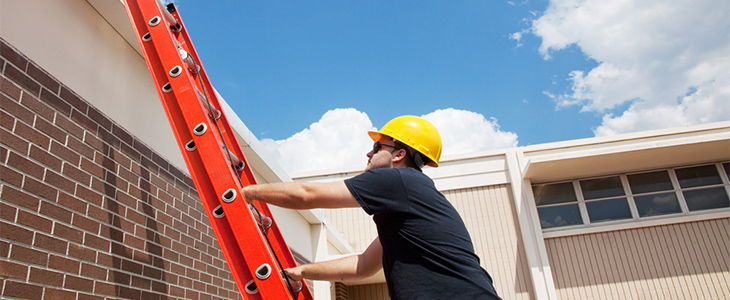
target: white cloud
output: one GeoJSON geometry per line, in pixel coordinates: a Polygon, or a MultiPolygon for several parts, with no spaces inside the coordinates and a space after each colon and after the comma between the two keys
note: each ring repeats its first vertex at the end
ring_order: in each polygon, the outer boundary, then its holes
{"type": "Polygon", "coordinates": [[[325,113],[319,121],[312,124],[308,128],[284,140],[263,139],[262,142],[284,169],[289,173],[360,165],[364,167],[367,161],[366,154],[372,146],[372,141],[365,132],[369,130],[375,130],[369,118],[366,114],[351,108],[331,110],[325,113]]]}
{"type": "Polygon", "coordinates": [[[513,147],[517,146],[518,142],[518,136],[514,133],[501,131],[496,119],[487,120],[483,115],[469,111],[447,108],[449,109],[437,110],[422,117],[432,123],[437,129],[441,135],[443,146],[442,155],[460,154],[481,151],[513,147]]]}
{"type": "Polygon", "coordinates": [[[591,0],[552,0],[543,15],[534,21],[531,31],[543,40],[539,50],[544,59],[551,59],[550,54],[574,44],[580,48],[587,57],[598,62],[598,66],[587,72],[576,70],[569,74],[573,87],[563,95],[552,95],[558,106],[581,105],[582,111],[604,113],[603,123],[593,131],[597,135],[603,135],[730,120],[730,22],[730,6],[727,1],[705,0],[654,1],[644,0],[627,0],[613,1],[591,0]],[[626,103],[630,104],[626,110],[615,115],[609,112],[626,103]]]}
{"type": "MultiPolygon", "coordinates": [[[[314,123],[308,128],[284,140],[263,139],[262,142],[284,169],[290,173],[337,168],[359,166],[365,167],[367,160],[366,155],[372,146],[372,141],[365,132],[376,129],[366,114],[351,108],[331,110],[325,113],[319,121],[314,123]]],[[[422,116],[433,123],[439,131],[444,145],[443,155],[458,154],[517,146],[517,134],[501,131],[496,119],[487,120],[482,114],[449,108],[422,116]]]]}

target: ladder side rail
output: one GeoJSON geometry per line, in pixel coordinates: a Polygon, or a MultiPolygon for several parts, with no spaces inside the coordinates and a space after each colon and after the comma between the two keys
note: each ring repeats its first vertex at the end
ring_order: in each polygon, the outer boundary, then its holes
{"type": "MultiPolygon", "coordinates": [[[[128,0],[127,9],[129,14],[144,54],[154,82],[176,137],[177,142],[189,169],[194,170],[202,168],[202,162],[198,156],[186,154],[185,145],[192,139],[192,135],[186,130],[174,130],[178,128],[187,128],[187,123],[184,115],[181,111],[176,98],[170,92],[166,92],[160,87],[168,82],[167,73],[163,67],[159,55],[151,41],[144,41],[142,37],[147,30],[147,20],[142,16],[140,7],[134,2],[128,0]]],[[[211,212],[218,206],[217,195],[213,194],[212,184],[207,176],[196,176],[197,172],[191,172],[191,176],[196,186],[205,188],[198,188],[199,195],[204,205],[207,214],[215,233],[219,237],[218,241],[221,245],[222,251],[226,259],[229,263],[229,267],[239,287],[251,280],[252,276],[240,250],[227,223],[221,227],[219,223],[228,221],[219,221],[211,212]],[[244,267],[247,271],[240,271],[244,267]]],[[[253,299],[249,295],[246,299],[253,299]]]]}
{"type": "MultiPolygon", "coordinates": [[[[248,263],[230,250],[244,246],[239,252],[249,253],[249,260],[260,260],[267,261],[276,277],[281,270],[273,263],[271,250],[286,253],[276,253],[279,260],[284,259],[283,267],[294,266],[293,258],[277,227],[271,226],[275,232],[271,249],[264,243],[266,239],[255,225],[250,224],[257,224],[243,197],[238,201],[221,203],[216,197],[234,186],[234,191],[240,189],[242,182],[232,179],[238,177],[227,158],[227,152],[219,146],[225,138],[229,149],[239,160],[246,161],[225,117],[217,127],[227,134],[220,136],[213,131],[199,135],[194,135],[192,139],[199,148],[197,152],[205,155],[188,155],[183,144],[190,136],[188,130],[197,124],[216,124],[216,118],[201,106],[196,83],[187,71],[169,80],[173,87],[180,85],[183,88],[175,88],[164,93],[160,85],[167,75],[161,76],[173,65],[185,66],[176,50],[175,39],[167,28],[160,27],[167,32],[153,35],[157,38],[167,35],[170,39],[163,39],[171,50],[153,49],[155,47],[143,47],[150,41],[143,41],[140,34],[147,27],[139,24],[145,21],[144,17],[135,16],[128,2],[128,12],[132,18],[147,60],[154,79],[172,125],[175,129],[177,139],[197,186],[203,187],[201,197],[206,207],[206,212],[223,244],[224,252],[234,274],[240,290],[246,278],[233,269],[246,265],[250,272],[256,272],[259,268],[248,263]],[[159,61],[172,62],[167,67],[154,63],[156,54],[160,54],[159,61]],[[222,218],[213,211],[222,207],[225,214],[222,218]],[[197,119],[191,122],[182,122],[187,118],[197,119]],[[236,220],[226,224],[221,219],[236,220]],[[238,247],[230,241],[237,240],[238,247]],[[202,120],[206,122],[195,123],[202,120]]],[[[291,298],[283,280],[263,280],[256,283],[262,296],[273,299],[291,298]]],[[[219,104],[201,65],[198,76],[205,76],[201,82],[208,86],[205,90],[211,91],[210,96],[213,101],[207,105],[214,105],[220,111],[219,104]]],[[[247,184],[256,183],[249,168],[244,168],[245,177],[240,179],[247,184]]],[[[311,299],[308,289],[302,289],[297,299],[311,299]]],[[[186,51],[194,55],[196,63],[200,64],[188,38],[186,51]]],[[[271,216],[268,206],[259,208],[266,215],[271,216]]],[[[153,6],[157,10],[151,14],[159,13],[159,7],[153,6]]],[[[183,32],[182,36],[187,39],[187,35],[183,32]]],[[[156,28],[150,28],[151,33],[156,28]]]]}
{"type": "MultiPolygon", "coordinates": [[[[213,107],[221,113],[219,121],[223,130],[226,144],[231,152],[238,158],[243,161],[244,165],[248,167],[248,162],[241,150],[238,140],[233,132],[228,125],[226,114],[222,110],[218,97],[215,93],[211,85],[204,67],[201,62],[190,38],[186,31],[186,28],[176,9],[171,14],[181,26],[181,30],[180,35],[183,40],[181,45],[200,67],[198,76],[203,77],[202,83],[205,84],[201,87],[213,107]]],[[[272,224],[265,229],[273,250],[284,268],[296,267],[297,264],[290,249],[287,245],[270,209],[266,203],[255,201],[254,205],[263,216],[270,217],[272,224]]],[[[246,167],[241,172],[241,177],[244,186],[251,184],[256,184],[256,180],[250,168],[246,167]]],[[[303,280],[302,284],[307,284],[303,280]]],[[[309,289],[301,289],[304,291],[309,289]]]]}

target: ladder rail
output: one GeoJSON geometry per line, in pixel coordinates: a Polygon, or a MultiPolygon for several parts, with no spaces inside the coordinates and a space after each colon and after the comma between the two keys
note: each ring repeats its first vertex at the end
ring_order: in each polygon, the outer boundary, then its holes
{"type": "Polygon", "coordinates": [[[181,150],[211,224],[241,295],[245,299],[313,299],[304,281],[297,282],[303,287],[298,291],[294,291],[288,281],[282,278],[282,269],[297,266],[286,244],[268,206],[264,203],[255,202],[253,211],[239,191],[244,186],[257,182],[223,111],[176,8],[171,4],[168,11],[154,0],[125,0],[125,5],[152,77],[181,150]],[[263,215],[271,224],[267,227],[259,225],[259,214],[263,215]],[[239,169],[232,166],[231,156],[245,167],[239,169]],[[173,31],[170,27],[174,21],[178,24],[173,31]],[[253,294],[251,287],[252,281],[257,289],[253,294]],[[188,55],[182,58],[180,49],[188,55]]]}

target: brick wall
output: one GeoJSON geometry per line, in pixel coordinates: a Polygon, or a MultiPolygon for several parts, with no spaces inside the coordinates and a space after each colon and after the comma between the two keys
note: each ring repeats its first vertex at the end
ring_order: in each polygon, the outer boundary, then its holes
{"type": "Polygon", "coordinates": [[[0,299],[98,299],[113,298],[142,299],[227,299],[240,297],[189,176],[160,156],[6,42],[0,38],[0,178],[0,299]]]}

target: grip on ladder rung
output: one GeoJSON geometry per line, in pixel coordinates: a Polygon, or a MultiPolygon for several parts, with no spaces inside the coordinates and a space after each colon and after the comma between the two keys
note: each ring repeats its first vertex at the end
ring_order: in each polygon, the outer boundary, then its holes
{"type": "Polygon", "coordinates": [[[204,123],[200,123],[193,129],[193,133],[198,136],[199,136],[205,133],[207,129],[207,125],[204,123]]]}
{"type": "Polygon", "coordinates": [[[237,195],[236,191],[234,188],[230,188],[226,192],[225,191],[221,197],[222,200],[227,203],[234,201],[237,195]]]}
{"type": "Polygon", "coordinates": [[[248,294],[254,294],[258,293],[258,289],[254,280],[252,279],[245,285],[245,289],[248,294]]]}

